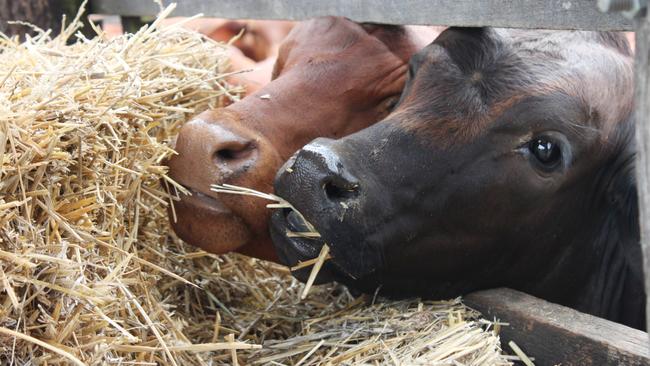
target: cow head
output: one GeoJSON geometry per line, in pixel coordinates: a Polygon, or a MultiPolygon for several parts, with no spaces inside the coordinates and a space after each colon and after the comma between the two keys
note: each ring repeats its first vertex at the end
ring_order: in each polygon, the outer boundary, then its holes
{"type": "Polygon", "coordinates": [[[214,253],[236,251],[266,259],[277,259],[268,232],[269,211],[265,208],[266,202],[255,198],[221,195],[210,191],[210,185],[228,183],[271,193],[275,173],[281,164],[303,145],[319,136],[337,138],[358,131],[385,117],[397,102],[405,81],[408,58],[426,44],[414,37],[403,27],[360,25],[343,18],[326,17],[300,23],[291,32],[281,46],[272,81],[267,86],[224,109],[213,110],[202,113],[182,127],[176,145],[177,155],[169,161],[171,177],[190,190],[192,196],[184,196],[176,205],[177,221],[173,223],[174,230],[185,241],[214,253]]]}
{"type": "MultiPolygon", "coordinates": [[[[286,237],[286,231],[305,231],[304,223],[289,210],[273,213],[272,235],[282,260],[289,264],[316,257],[323,242],[329,244],[333,258],[327,261],[319,279],[335,279],[367,292],[380,287],[381,293],[396,296],[452,297],[477,289],[506,285],[552,299],[585,295],[581,286],[594,286],[597,268],[604,257],[590,254],[610,249],[596,247],[610,214],[630,210],[634,189],[631,111],[633,103],[633,62],[624,37],[609,33],[450,28],[410,61],[408,81],[398,106],[386,119],[364,130],[338,140],[318,138],[303,148],[280,169],[275,183],[276,193],[291,202],[321,234],[321,240],[286,237]]],[[[303,281],[309,270],[294,273],[303,281]]]]}

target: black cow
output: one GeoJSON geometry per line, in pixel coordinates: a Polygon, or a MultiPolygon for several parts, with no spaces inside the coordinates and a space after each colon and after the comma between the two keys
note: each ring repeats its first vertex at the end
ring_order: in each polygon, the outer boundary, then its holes
{"type": "MultiPolygon", "coordinates": [[[[382,294],[394,297],[419,295],[431,298],[449,298],[479,289],[505,286],[638,328],[645,327],[644,297],[634,170],[633,121],[633,59],[625,37],[613,33],[450,28],[411,60],[407,85],[395,111],[378,124],[339,140],[316,139],[291,158],[276,178],[276,193],[290,201],[322,235],[322,240],[287,238],[285,230],[304,231],[304,223],[287,210],[274,214],[271,234],[282,259],[290,265],[316,256],[323,242],[329,243],[333,257],[324,268],[319,280],[336,280],[368,293],[379,287],[382,294]]],[[[306,270],[295,274],[304,280],[306,270]]]]}

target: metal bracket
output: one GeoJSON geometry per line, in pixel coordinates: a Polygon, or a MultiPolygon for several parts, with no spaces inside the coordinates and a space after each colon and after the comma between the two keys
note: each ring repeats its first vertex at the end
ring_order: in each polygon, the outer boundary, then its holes
{"type": "Polygon", "coordinates": [[[614,12],[621,12],[622,15],[629,19],[633,19],[646,14],[647,10],[648,0],[598,0],[598,7],[600,11],[605,13],[614,12]]]}

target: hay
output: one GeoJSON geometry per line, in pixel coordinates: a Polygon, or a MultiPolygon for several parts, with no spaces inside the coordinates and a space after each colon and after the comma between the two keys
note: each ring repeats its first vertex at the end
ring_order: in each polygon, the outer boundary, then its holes
{"type": "MultiPolygon", "coordinates": [[[[310,222],[306,220],[302,213],[287,201],[277,195],[265,193],[248,188],[228,184],[220,185],[216,184],[211,186],[211,190],[218,193],[234,194],[239,195],[245,195],[275,201],[276,203],[265,206],[272,209],[283,208],[289,208],[295,212],[309,230],[305,232],[298,232],[286,231],[287,237],[320,238],[320,233],[316,231],[314,227],[310,222]]],[[[300,300],[304,300],[307,296],[322,266],[326,260],[331,259],[329,252],[329,246],[325,243],[322,247],[318,257],[300,263],[289,269],[292,271],[309,266],[313,266],[304,288],[300,296],[300,300]]]]}
{"type": "Polygon", "coordinates": [[[0,216],[0,364],[126,364],[149,365],[282,364],[294,365],[383,363],[408,364],[508,364],[489,325],[455,299],[449,302],[387,301],[354,296],[338,285],[315,286],[306,301],[297,300],[304,287],[291,277],[287,268],[236,255],[214,256],[182,244],[170,231],[166,210],[173,209],[170,187],[183,190],[167,177],[163,161],[173,153],[169,145],[181,123],[203,109],[217,107],[238,96],[238,91],[223,82],[227,60],[224,47],[178,26],[162,29],[157,25],[172,10],[167,8],[153,25],[131,35],[108,40],[100,31],[92,41],[75,34],[78,23],[74,22],[53,40],[45,32],[22,43],[0,36],[0,216]],[[69,37],[82,37],[73,45],[65,45],[69,37]]]}
{"type": "Polygon", "coordinates": [[[304,232],[297,232],[287,231],[287,236],[292,237],[315,238],[320,238],[320,234],[316,231],[311,223],[305,219],[301,212],[294,207],[287,201],[281,197],[270,193],[265,193],[248,188],[229,184],[217,185],[219,184],[213,184],[210,189],[217,193],[243,195],[255,197],[267,200],[273,201],[276,203],[267,204],[266,207],[270,209],[275,209],[286,208],[290,209],[296,213],[309,230],[304,232]]]}
{"type": "MultiPolygon", "coordinates": [[[[218,193],[246,195],[274,201],[277,203],[269,204],[265,207],[273,209],[278,208],[289,208],[297,214],[309,230],[306,232],[297,232],[287,231],[286,234],[288,237],[321,238],[320,233],[316,231],[311,223],[292,205],[289,202],[278,196],[273,194],[268,194],[247,188],[233,185],[227,184],[223,185],[212,185],[211,190],[218,193]]],[[[308,266],[313,266],[304,288],[300,296],[301,301],[306,298],[321,268],[325,261],[331,258],[329,251],[329,246],[325,243],[322,247],[318,257],[300,263],[289,270],[293,271],[308,266]]]]}
{"type": "Polygon", "coordinates": [[[508,343],[509,346],[513,351],[526,366],[534,366],[534,364],[531,359],[527,356],[515,342],[511,340],[508,343]]]}
{"type": "Polygon", "coordinates": [[[329,254],[329,247],[327,244],[323,244],[320,252],[314,263],[308,279],[300,296],[300,299],[303,300],[306,298],[321,268],[325,261],[331,258],[329,254]]]}

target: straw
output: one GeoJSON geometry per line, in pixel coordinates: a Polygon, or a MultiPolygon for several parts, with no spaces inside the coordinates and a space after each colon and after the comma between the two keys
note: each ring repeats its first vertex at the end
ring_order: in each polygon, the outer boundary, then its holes
{"type": "Polygon", "coordinates": [[[329,257],[329,247],[326,243],[322,247],[320,252],[314,263],[311,271],[302,293],[300,297],[301,300],[304,300],[307,296],[323,264],[329,257]]]}
{"type": "Polygon", "coordinates": [[[508,343],[509,346],[513,351],[526,366],[535,366],[535,365],[532,361],[515,342],[511,340],[508,343]]]}
{"type": "MultiPolygon", "coordinates": [[[[294,206],[284,199],[274,194],[260,192],[249,188],[227,184],[222,185],[212,185],[211,190],[218,193],[245,195],[270,200],[277,202],[276,204],[270,204],[266,206],[271,209],[282,208],[288,208],[294,211],[300,217],[303,222],[310,230],[305,232],[293,232],[289,231],[286,233],[287,237],[318,238],[322,237],[315,229],[294,206]]],[[[332,257],[329,254],[329,246],[325,243],[321,249],[319,256],[316,258],[302,262],[289,269],[292,271],[311,265],[313,265],[310,275],[300,296],[301,301],[306,298],[324,262],[332,257]]]]}
{"type": "Polygon", "coordinates": [[[2,327],[0,327],[0,333],[13,337],[19,338],[35,344],[46,349],[58,354],[66,358],[70,361],[77,365],[84,366],[86,365],[84,363],[73,355],[61,349],[51,345],[47,343],[25,334],[21,333],[2,327]]]}
{"type": "MultiPolygon", "coordinates": [[[[98,29],[98,37],[88,40],[79,35],[74,44],[68,45],[80,23],[81,13],[53,40],[46,31],[21,43],[15,38],[4,37],[0,43],[0,91],[0,300],[5,306],[0,312],[0,358],[22,363],[100,362],[133,362],[141,356],[123,351],[128,347],[141,347],[165,364],[173,365],[200,362],[192,353],[218,351],[223,343],[186,344],[187,336],[178,332],[177,318],[160,312],[159,303],[170,295],[151,285],[164,278],[199,289],[174,262],[159,261],[170,241],[167,214],[169,191],[160,183],[168,169],[160,164],[174,152],[169,146],[182,123],[201,110],[222,106],[241,90],[223,83],[228,72],[226,48],[222,45],[180,27],[160,28],[157,24],[174,9],[173,3],[161,13],[157,21],[133,35],[125,35],[108,41],[98,29]]],[[[251,349],[255,345],[239,342],[227,347],[251,349]]]]}
{"type": "Polygon", "coordinates": [[[296,213],[309,230],[310,231],[297,233],[293,232],[288,232],[287,234],[297,238],[299,236],[320,238],[320,234],[316,231],[311,223],[305,219],[301,212],[296,209],[296,208],[283,198],[273,194],[257,191],[249,188],[228,184],[220,185],[216,184],[211,185],[211,190],[218,193],[242,195],[250,196],[277,202],[276,203],[267,205],[266,207],[272,209],[277,209],[286,208],[290,209],[296,213]]]}

